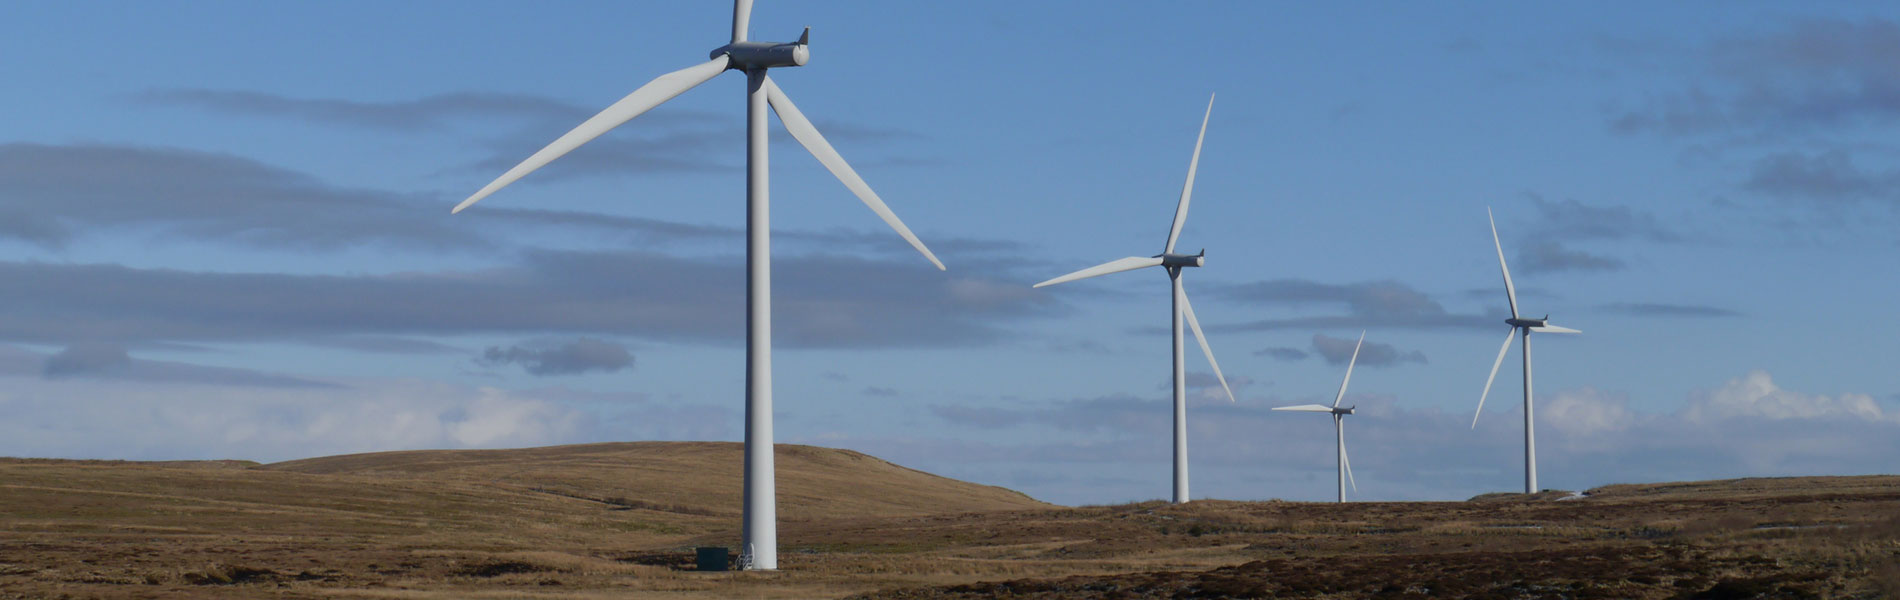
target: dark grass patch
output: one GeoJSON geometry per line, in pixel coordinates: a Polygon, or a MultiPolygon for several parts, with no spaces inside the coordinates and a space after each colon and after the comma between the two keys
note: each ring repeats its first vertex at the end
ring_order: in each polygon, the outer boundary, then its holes
{"type": "Polygon", "coordinates": [[[183,573],[181,577],[188,585],[231,585],[269,581],[279,574],[272,570],[261,568],[220,564],[211,566],[202,570],[183,573]]]}
{"type": "Polygon", "coordinates": [[[995,597],[1028,597],[1070,599],[1109,597],[1207,599],[1356,597],[1361,598],[1461,598],[1484,599],[1552,598],[1598,599],[1639,598],[1675,598],[1685,600],[1720,600],[1752,598],[1796,600],[1821,597],[1815,591],[1826,583],[1820,574],[1784,569],[1744,559],[1716,558],[1691,548],[1628,545],[1579,549],[1357,556],[1264,560],[1199,572],[1154,572],[1101,577],[1079,576],[1056,579],[990,582],[933,588],[882,591],[857,598],[964,599],[995,597]],[[1740,570],[1760,575],[1749,579],[1716,578],[1712,575],[1740,570]]]}
{"type": "Polygon", "coordinates": [[[548,567],[520,561],[507,561],[488,561],[468,566],[460,570],[459,574],[467,576],[483,578],[490,578],[513,574],[528,573],[537,573],[551,571],[548,567]]]}

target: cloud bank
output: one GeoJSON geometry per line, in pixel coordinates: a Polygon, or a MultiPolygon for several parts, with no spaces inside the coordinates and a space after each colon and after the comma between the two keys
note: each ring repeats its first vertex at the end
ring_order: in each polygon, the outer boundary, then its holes
{"type": "Polygon", "coordinates": [[[573,375],[596,371],[610,373],[632,368],[634,356],[622,345],[592,338],[582,337],[569,340],[537,340],[506,347],[489,346],[477,360],[478,363],[491,366],[518,365],[529,374],[538,376],[573,375]]]}

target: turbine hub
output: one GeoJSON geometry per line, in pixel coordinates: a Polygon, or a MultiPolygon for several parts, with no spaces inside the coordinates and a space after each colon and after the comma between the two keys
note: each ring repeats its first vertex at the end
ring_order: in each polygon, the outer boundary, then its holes
{"type": "Polygon", "coordinates": [[[1165,253],[1157,257],[1164,259],[1162,265],[1169,268],[1190,267],[1200,267],[1204,266],[1204,251],[1202,254],[1192,255],[1165,253]]]}
{"type": "Polygon", "coordinates": [[[803,66],[809,61],[810,53],[808,44],[796,42],[787,43],[746,41],[733,43],[717,48],[710,53],[709,58],[716,58],[722,55],[728,56],[732,62],[731,68],[745,70],[781,67],[803,66]]]}

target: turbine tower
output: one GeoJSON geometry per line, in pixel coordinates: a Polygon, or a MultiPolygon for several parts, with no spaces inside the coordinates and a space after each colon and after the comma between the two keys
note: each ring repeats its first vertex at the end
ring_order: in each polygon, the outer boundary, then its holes
{"type": "Polygon", "coordinates": [[[1580,330],[1550,325],[1548,315],[1540,319],[1520,318],[1513,285],[1495,227],[1495,220],[1487,207],[1487,213],[1499,259],[1512,318],[1505,320],[1512,328],[1502,346],[1485,385],[1472,425],[1474,429],[1485,400],[1513,340],[1521,330],[1522,334],[1525,440],[1525,494],[1538,492],[1535,447],[1531,346],[1530,341],[1531,333],[1580,333],[1580,330]]]}
{"type": "Polygon", "coordinates": [[[1173,503],[1189,502],[1188,472],[1186,438],[1186,403],[1182,323],[1185,319],[1231,403],[1234,397],[1217,364],[1182,286],[1181,277],[1183,268],[1204,266],[1205,249],[1196,255],[1176,254],[1175,247],[1187,214],[1202,144],[1213,101],[1212,94],[1200,131],[1174,218],[1162,253],[1151,257],[1127,257],[1078,271],[1035,284],[1036,288],[1124,271],[1156,266],[1164,267],[1171,281],[1173,304],[1172,323],[1173,375],[1173,503]]]}
{"type": "Polygon", "coordinates": [[[746,75],[747,203],[747,355],[742,565],[755,570],[776,570],[776,510],[774,473],[771,365],[771,315],[767,129],[766,112],[768,104],[791,135],[888,225],[941,271],[944,266],[851,168],[768,75],[768,69],[801,66],[809,62],[809,27],[795,43],[749,41],[747,37],[752,0],[735,0],[730,44],[712,50],[709,61],[658,77],[571,130],[454,207],[456,213],[583,144],[726,71],[741,71],[746,75]]]}
{"type": "Polygon", "coordinates": [[[1339,405],[1348,386],[1354,365],[1365,335],[1364,330],[1356,345],[1344,379],[1333,404],[1329,406],[1313,404],[1277,407],[1271,410],[1330,413],[1332,417],[1336,432],[1338,472],[1338,502],[1344,503],[1347,484],[1350,480],[1356,494],[1356,482],[1353,478],[1343,436],[1343,416],[1355,413],[1355,407],[1340,408],[1339,405]]]}

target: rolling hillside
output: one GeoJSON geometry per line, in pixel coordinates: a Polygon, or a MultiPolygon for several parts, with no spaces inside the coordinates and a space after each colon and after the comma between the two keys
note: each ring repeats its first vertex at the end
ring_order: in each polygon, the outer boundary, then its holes
{"type": "MultiPolygon", "coordinates": [[[[261,469],[296,473],[452,481],[537,491],[634,507],[704,515],[740,515],[743,445],[735,443],[699,442],[632,442],[501,450],[402,451],[325,457],[264,465],[261,469]]],[[[1044,508],[1050,506],[1009,489],[968,483],[909,469],[855,451],[779,444],[775,458],[780,516],[785,520],[893,516],[1044,508]]]]}
{"type": "Polygon", "coordinates": [[[506,450],[388,452],[259,465],[241,461],[140,463],[0,458],[0,600],[51,597],[100,598],[792,598],[967,599],[1001,597],[1098,598],[1900,598],[1900,476],[1813,477],[1603,486],[1586,494],[1490,494],[1464,502],[1301,503],[1204,500],[1180,506],[1157,502],[1072,508],[1043,504],[1008,490],[945,479],[849,451],[780,446],[781,572],[706,573],[687,570],[693,545],[736,545],[739,446],[713,443],[631,443],[506,450]]]}

